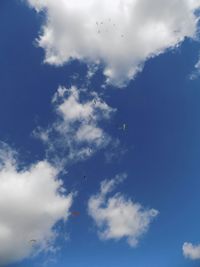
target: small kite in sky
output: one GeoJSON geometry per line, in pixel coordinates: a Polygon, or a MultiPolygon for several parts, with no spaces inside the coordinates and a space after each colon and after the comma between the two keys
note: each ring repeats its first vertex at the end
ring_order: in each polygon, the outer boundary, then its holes
{"type": "Polygon", "coordinates": [[[71,214],[72,215],[75,217],[79,216],[80,214],[80,212],[76,211],[72,211],[71,214]]]}
{"type": "Polygon", "coordinates": [[[120,128],[119,126],[119,130],[121,130],[126,131],[127,129],[127,124],[125,123],[124,122],[120,128]]]}

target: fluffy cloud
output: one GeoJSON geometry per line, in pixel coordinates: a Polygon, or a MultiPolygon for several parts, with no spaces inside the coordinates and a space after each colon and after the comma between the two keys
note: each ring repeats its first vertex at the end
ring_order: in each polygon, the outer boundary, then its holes
{"type": "Polygon", "coordinates": [[[122,238],[126,238],[129,245],[133,247],[137,245],[139,240],[143,234],[147,231],[152,220],[158,215],[158,211],[154,209],[144,209],[139,203],[135,203],[131,200],[125,198],[122,194],[118,193],[110,197],[106,196],[115,188],[115,186],[123,180],[127,176],[123,174],[115,177],[115,179],[110,180],[106,180],[101,183],[101,188],[99,193],[90,197],[88,204],[88,210],[89,214],[95,222],[98,228],[98,233],[100,238],[105,240],[112,239],[118,240],[122,238]]]}
{"type": "Polygon", "coordinates": [[[48,158],[55,158],[56,154],[58,156],[58,160],[60,163],[60,154],[65,164],[68,161],[72,161],[81,160],[89,157],[94,154],[94,152],[106,146],[110,142],[110,138],[98,124],[103,120],[108,120],[115,109],[110,108],[97,94],[93,92],[89,94],[82,90],[78,90],[75,86],[68,89],[64,87],[59,87],[52,101],[55,106],[57,117],[56,121],[46,130],[39,128],[35,133],[35,135],[40,137],[48,146],[47,153],[48,158]]]}
{"type": "Polygon", "coordinates": [[[15,160],[12,152],[7,149],[7,151],[3,150],[0,151],[1,162],[0,171],[0,265],[3,265],[21,260],[44,250],[54,250],[53,242],[55,239],[57,234],[54,227],[59,220],[67,220],[69,213],[69,209],[72,203],[73,198],[72,194],[66,195],[61,181],[57,177],[57,170],[45,161],[39,162],[26,169],[21,169],[15,160]]]}
{"type": "Polygon", "coordinates": [[[200,260],[200,245],[196,245],[196,246],[190,243],[187,243],[187,242],[183,244],[183,253],[185,257],[190,259],[193,260],[200,260]]]}
{"type": "Polygon", "coordinates": [[[149,58],[156,56],[165,51],[166,49],[175,47],[187,37],[194,38],[197,28],[197,18],[194,13],[196,9],[200,7],[200,1],[198,0],[126,0],[55,0],[27,0],[29,4],[38,11],[45,11],[46,15],[46,21],[38,38],[38,45],[44,49],[46,55],[45,62],[55,65],[62,65],[72,59],[84,60],[88,63],[104,63],[104,72],[108,82],[118,86],[122,86],[129,80],[133,78],[142,67],[143,63],[149,58]]]}

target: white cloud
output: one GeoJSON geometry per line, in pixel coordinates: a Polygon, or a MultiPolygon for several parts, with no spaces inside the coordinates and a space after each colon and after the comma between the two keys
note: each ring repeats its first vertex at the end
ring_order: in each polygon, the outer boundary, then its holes
{"type": "Polygon", "coordinates": [[[1,162],[0,171],[0,265],[3,265],[22,260],[35,254],[41,251],[56,251],[53,244],[58,232],[53,228],[59,220],[67,220],[72,202],[73,198],[72,194],[66,195],[61,181],[57,177],[58,171],[46,161],[41,161],[25,169],[21,169],[14,158],[12,151],[8,150],[4,149],[0,151],[1,162]],[[37,240],[32,243],[31,240],[37,240]]]}
{"type": "Polygon", "coordinates": [[[29,4],[38,11],[45,10],[46,14],[46,21],[42,28],[42,32],[38,38],[38,43],[45,51],[46,56],[45,61],[50,64],[57,65],[62,65],[72,59],[77,59],[96,64],[104,63],[104,72],[108,82],[118,86],[122,86],[129,80],[133,78],[142,67],[143,63],[149,58],[156,56],[165,51],[166,49],[175,47],[187,37],[194,38],[197,28],[197,19],[194,14],[195,10],[200,7],[200,0],[194,0],[109,0],[27,0],[29,4]]]}
{"type": "Polygon", "coordinates": [[[95,222],[98,228],[98,233],[100,238],[105,240],[112,239],[118,240],[124,238],[126,238],[129,245],[133,247],[137,245],[139,240],[143,234],[147,231],[152,220],[158,215],[158,211],[154,209],[144,209],[139,203],[135,203],[130,199],[125,198],[122,194],[118,193],[110,197],[108,195],[115,187],[119,182],[123,181],[126,176],[125,174],[114,177],[116,179],[106,180],[101,183],[101,188],[99,193],[95,195],[91,196],[88,202],[88,210],[89,214],[95,222]]]}
{"type": "Polygon", "coordinates": [[[200,75],[200,58],[195,65],[194,68],[194,69],[189,78],[192,80],[193,80],[197,79],[200,75]]]}
{"type": "Polygon", "coordinates": [[[102,136],[103,132],[100,128],[94,127],[91,125],[82,125],[78,130],[78,132],[76,134],[76,139],[81,142],[82,141],[88,141],[86,142],[96,141],[96,142],[98,146],[98,140],[100,140],[102,136]]]}
{"type": "Polygon", "coordinates": [[[185,257],[190,259],[193,260],[200,260],[200,245],[194,245],[190,243],[185,242],[183,245],[183,253],[185,257]]]}
{"type": "MultiPolygon", "coordinates": [[[[93,110],[92,106],[90,102],[88,102],[84,104],[79,103],[79,94],[76,88],[72,86],[71,90],[71,94],[68,99],[63,102],[58,108],[59,113],[60,112],[64,119],[66,123],[75,122],[73,121],[82,120],[88,120],[91,115],[92,117],[93,110]]],[[[66,92],[65,88],[63,88],[63,92],[66,92]]],[[[60,90],[62,90],[61,87],[60,90]]]]}
{"type": "Polygon", "coordinates": [[[74,86],[68,89],[64,87],[59,87],[53,98],[52,102],[55,107],[55,109],[57,116],[56,121],[46,130],[38,128],[34,135],[40,138],[43,142],[47,144],[47,158],[54,158],[59,157],[55,160],[58,162],[67,163],[67,161],[73,161],[86,159],[92,155],[98,150],[107,146],[111,139],[109,135],[105,132],[100,124],[100,122],[108,120],[115,110],[110,107],[94,92],[88,93],[84,90],[78,89],[74,86]]]}

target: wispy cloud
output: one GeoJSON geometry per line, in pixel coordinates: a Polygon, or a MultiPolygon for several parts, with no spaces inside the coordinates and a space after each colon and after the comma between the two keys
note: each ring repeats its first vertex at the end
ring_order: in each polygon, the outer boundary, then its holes
{"type": "Polygon", "coordinates": [[[193,80],[197,79],[200,75],[200,58],[195,65],[194,68],[194,69],[190,75],[189,77],[192,81],[193,80]]]}
{"type": "Polygon", "coordinates": [[[47,146],[47,158],[52,158],[59,162],[65,163],[73,161],[74,162],[88,158],[94,154],[98,150],[107,146],[111,140],[110,136],[105,132],[100,123],[109,119],[115,110],[110,107],[94,92],[88,93],[85,91],[78,90],[75,86],[68,89],[64,87],[59,87],[53,98],[52,102],[55,107],[57,118],[55,122],[46,129],[39,128],[35,131],[35,135],[44,141],[47,146]]]}
{"type": "Polygon", "coordinates": [[[100,238],[105,240],[112,239],[118,240],[124,238],[126,238],[129,245],[133,247],[137,245],[139,240],[143,234],[147,231],[152,220],[158,215],[158,211],[154,209],[145,209],[138,203],[133,202],[131,199],[126,198],[123,194],[119,193],[115,194],[108,198],[108,194],[112,192],[115,188],[117,184],[121,182],[126,178],[126,173],[121,175],[117,175],[114,179],[108,180],[104,180],[101,184],[100,192],[97,194],[90,197],[88,204],[88,210],[89,214],[95,222],[98,228],[98,233],[100,238]]]}

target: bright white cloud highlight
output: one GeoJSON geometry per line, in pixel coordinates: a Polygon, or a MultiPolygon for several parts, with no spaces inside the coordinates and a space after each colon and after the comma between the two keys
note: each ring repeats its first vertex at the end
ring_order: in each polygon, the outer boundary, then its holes
{"type": "Polygon", "coordinates": [[[108,194],[112,192],[117,184],[122,181],[127,176],[123,174],[115,177],[115,179],[110,180],[106,180],[101,183],[101,188],[99,193],[90,197],[88,204],[88,210],[89,214],[95,222],[98,228],[98,233],[100,238],[105,240],[112,239],[118,240],[124,238],[126,238],[129,245],[133,247],[137,245],[139,240],[144,233],[146,233],[152,220],[158,215],[158,211],[154,209],[146,209],[142,207],[139,203],[135,203],[130,199],[125,198],[122,194],[118,193],[112,196],[108,197],[108,194]]]}
{"type": "Polygon", "coordinates": [[[109,0],[27,0],[30,5],[35,8],[38,12],[44,10],[46,14],[46,21],[38,38],[38,45],[45,50],[45,62],[55,65],[62,65],[72,59],[77,59],[85,61],[89,63],[98,63],[100,62],[104,64],[104,72],[108,82],[118,86],[122,86],[129,80],[133,78],[142,67],[143,63],[148,59],[162,53],[169,48],[173,48],[180,44],[186,37],[195,38],[195,34],[197,29],[197,19],[194,14],[195,10],[200,7],[200,0],[194,0],[109,0]]]}
{"type": "Polygon", "coordinates": [[[67,220],[73,197],[72,194],[66,195],[61,181],[57,177],[57,170],[45,161],[39,162],[26,169],[19,170],[19,166],[14,159],[11,151],[8,153],[1,150],[0,183],[0,265],[4,265],[22,260],[34,254],[44,250],[53,250],[54,248],[53,242],[55,239],[57,234],[54,227],[59,220],[67,220]],[[34,242],[30,242],[30,240],[37,240],[34,242]]]}
{"type": "Polygon", "coordinates": [[[100,123],[109,119],[115,110],[108,106],[97,94],[93,92],[89,94],[84,90],[79,90],[74,86],[68,89],[64,87],[59,87],[52,101],[54,105],[57,116],[56,120],[47,130],[39,128],[35,133],[38,136],[47,144],[48,148],[47,153],[50,158],[58,157],[58,162],[63,162],[81,160],[88,158],[98,150],[107,146],[111,139],[107,133],[103,129],[100,123]]]}
{"type": "Polygon", "coordinates": [[[183,253],[185,257],[190,259],[193,260],[200,260],[200,245],[194,245],[190,243],[187,243],[187,242],[183,244],[183,253]]]}

